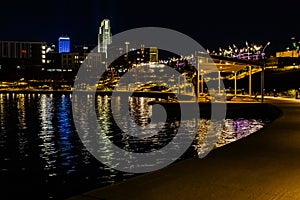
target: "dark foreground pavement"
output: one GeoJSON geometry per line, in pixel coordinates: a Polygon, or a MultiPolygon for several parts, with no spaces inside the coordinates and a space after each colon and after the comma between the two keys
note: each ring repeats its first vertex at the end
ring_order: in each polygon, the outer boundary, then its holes
{"type": "Polygon", "coordinates": [[[268,100],[267,101],[279,107],[283,111],[283,115],[265,128],[243,139],[212,151],[204,159],[193,158],[173,164],[161,170],[135,177],[124,182],[100,189],[94,190],[69,199],[93,200],[97,199],[108,200],[135,199],[167,200],[182,199],[206,199],[238,200],[245,199],[277,200],[286,199],[291,200],[300,199],[300,102],[283,100],[278,101],[268,100]]]}

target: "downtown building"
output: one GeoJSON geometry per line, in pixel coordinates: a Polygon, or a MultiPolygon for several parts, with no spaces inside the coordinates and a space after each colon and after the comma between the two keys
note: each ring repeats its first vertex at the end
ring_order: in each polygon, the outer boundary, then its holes
{"type": "Polygon", "coordinates": [[[286,70],[293,69],[298,69],[300,65],[300,54],[299,50],[288,50],[284,51],[276,52],[276,57],[272,57],[268,59],[268,60],[270,64],[268,65],[274,68],[278,68],[286,70]]]}
{"type": "Polygon", "coordinates": [[[99,28],[98,41],[98,53],[103,53],[105,57],[106,58],[107,58],[108,50],[108,44],[109,46],[112,42],[112,35],[111,31],[110,22],[108,19],[105,19],[101,21],[101,24],[99,28]]]}
{"type": "Polygon", "coordinates": [[[31,79],[38,78],[40,72],[46,62],[46,42],[39,42],[17,41],[0,41],[0,80],[6,80],[13,81],[18,80],[22,78],[27,79],[31,79]]]}
{"type": "Polygon", "coordinates": [[[69,53],[70,51],[70,37],[64,36],[60,37],[59,36],[58,43],[58,49],[59,53],[69,53]]]}
{"type": "MultiPolygon", "coordinates": [[[[61,53],[55,51],[53,52],[48,52],[46,55],[46,62],[43,71],[44,72],[42,77],[49,80],[54,80],[58,85],[60,81],[68,84],[73,84],[79,69],[83,66],[87,73],[86,75],[89,75],[88,79],[92,79],[97,78],[99,80],[100,76],[94,72],[100,70],[101,60],[101,54],[97,52],[89,52],[84,49],[82,50],[77,49],[77,51],[61,53]]],[[[85,46],[82,47],[85,48],[85,46]]]]}
{"type": "Polygon", "coordinates": [[[57,82],[66,82],[71,83],[73,82],[78,70],[85,59],[88,52],[88,46],[84,45],[76,45],[76,48],[72,48],[71,52],[70,37],[66,36],[62,36],[58,38],[58,43],[57,48],[53,48],[46,52],[46,59],[45,66],[43,69],[43,78],[49,80],[54,80],[57,82]]]}

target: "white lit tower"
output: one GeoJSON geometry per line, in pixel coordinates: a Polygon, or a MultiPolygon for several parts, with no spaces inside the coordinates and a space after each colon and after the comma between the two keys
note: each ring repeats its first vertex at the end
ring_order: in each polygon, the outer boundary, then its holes
{"type": "Polygon", "coordinates": [[[98,42],[98,52],[101,53],[105,53],[105,58],[107,58],[107,48],[112,42],[112,37],[110,25],[110,21],[107,19],[105,19],[101,21],[101,26],[99,27],[98,42]]]}

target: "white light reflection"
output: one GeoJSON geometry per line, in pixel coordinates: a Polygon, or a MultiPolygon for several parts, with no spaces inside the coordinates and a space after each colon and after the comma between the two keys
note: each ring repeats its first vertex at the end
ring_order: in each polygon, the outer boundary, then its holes
{"type": "MultiPolygon", "coordinates": [[[[98,134],[99,135],[103,133],[110,139],[113,139],[114,135],[118,134],[111,130],[113,130],[113,124],[111,116],[111,112],[110,107],[111,103],[111,98],[106,95],[103,97],[104,96],[99,96],[98,95],[96,105],[97,103],[97,120],[99,124],[98,131],[97,130],[98,134]]],[[[110,146],[103,144],[104,140],[98,140],[99,146],[103,147],[99,148],[98,151],[105,152],[105,156],[103,159],[110,161],[113,159],[114,155],[114,151],[110,147],[110,146]]],[[[109,171],[110,175],[107,176],[108,182],[114,182],[115,173],[114,175],[115,170],[104,165],[103,170],[105,171],[109,171]]],[[[116,101],[120,103],[120,98],[116,98],[116,101]]],[[[121,109],[120,107],[117,109],[121,109]]]]}
{"type": "Polygon", "coordinates": [[[25,130],[27,129],[26,120],[26,118],[25,113],[26,115],[25,106],[25,95],[23,94],[17,94],[16,96],[17,100],[18,118],[18,125],[19,130],[17,134],[18,138],[19,150],[20,153],[22,158],[27,157],[28,155],[27,151],[28,147],[28,139],[27,139],[25,130]]]}
{"type": "Polygon", "coordinates": [[[44,159],[45,163],[44,170],[48,172],[49,177],[58,175],[55,173],[57,157],[57,152],[55,144],[55,140],[54,129],[52,124],[53,116],[53,104],[52,99],[51,97],[46,95],[47,94],[41,94],[43,95],[38,94],[38,96],[41,96],[39,103],[39,109],[40,115],[39,119],[41,120],[41,130],[39,134],[38,135],[41,140],[41,144],[39,146],[41,151],[40,155],[42,159],[44,159]]]}

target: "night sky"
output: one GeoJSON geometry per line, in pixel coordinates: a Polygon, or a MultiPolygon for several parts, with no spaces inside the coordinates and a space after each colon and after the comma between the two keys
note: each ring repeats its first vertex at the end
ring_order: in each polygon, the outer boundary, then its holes
{"type": "Polygon", "coordinates": [[[206,49],[218,49],[218,47],[226,47],[234,42],[238,46],[244,45],[245,41],[264,44],[271,40],[270,51],[285,49],[291,42],[290,38],[294,36],[300,40],[300,6],[298,6],[297,1],[280,1],[280,4],[274,1],[259,1],[255,0],[249,1],[195,1],[190,0],[178,1],[154,0],[145,1],[115,0],[106,1],[102,0],[95,1],[89,0],[82,1],[72,0],[53,0],[39,1],[35,2],[31,0],[15,1],[3,1],[0,8],[1,24],[0,40],[10,40],[43,41],[57,43],[57,38],[62,35],[69,35],[71,38],[72,45],[77,44],[87,43],[96,45],[97,39],[98,27],[100,22],[103,18],[107,18],[111,20],[112,33],[115,34],[133,28],[151,26],[163,27],[173,29],[181,32],[195,39],[206,49]]]}

